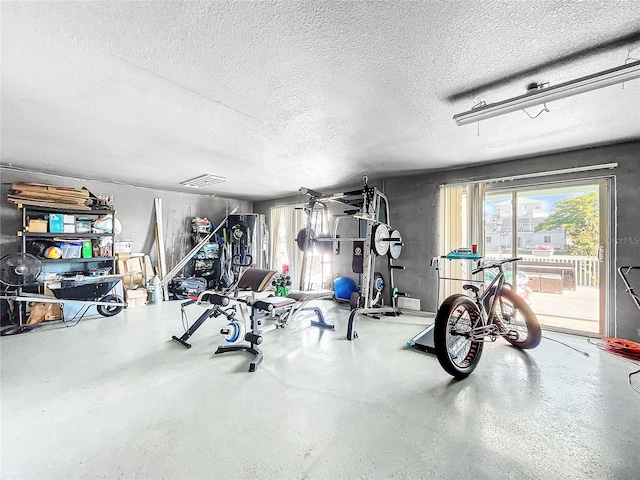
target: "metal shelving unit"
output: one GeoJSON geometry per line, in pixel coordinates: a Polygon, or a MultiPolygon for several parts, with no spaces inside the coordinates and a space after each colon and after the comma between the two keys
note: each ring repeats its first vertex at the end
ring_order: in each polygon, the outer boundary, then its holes
{"type": "Polygon", "coordinates": [[[73,258],[51,259],[39,257],[43,265],[43,271],[46,266],[63,266],[62,272],[68,266],[68,271],[77,271],[73,265],[80,267],[82,271],[87,271],[91,268],[111,267],[111,273],[115,273],[115,256],[113,251],[115,244],[115,233],[100,233],[65,233],[29,232],[29,220],[34,218],[41,219],[50,214],[73,215],[77,217],[89,218],[92,222],[101,216],[110,215],[115,222],[115,210],[105,209],[95,210],[73,209],[67,208],[18,205],[22,213],[22,227],[18,234],[22,241],[22,252],[28,252],[27,246],[28,242],[40,240],[52,242],[56,240],[65,241],[72,241],[80,238],[92,241],[92,255],[93,253],[93,241],[107,237],[111,237],[111,255],[86,258],[73,258]]]}

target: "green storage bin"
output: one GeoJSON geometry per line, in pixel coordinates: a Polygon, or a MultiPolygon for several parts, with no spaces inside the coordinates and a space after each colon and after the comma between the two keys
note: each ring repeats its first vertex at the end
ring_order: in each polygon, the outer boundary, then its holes
{"type": "Polygon", "coordinates": [[[93,250],[91,241],[84,241],[82,245],[82,247],[81,254],[82,258],[92,258],[92,250],[93,250]]]}

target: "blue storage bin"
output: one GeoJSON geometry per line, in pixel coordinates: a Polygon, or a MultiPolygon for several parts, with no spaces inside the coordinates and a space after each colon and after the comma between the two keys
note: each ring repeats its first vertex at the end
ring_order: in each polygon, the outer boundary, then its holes
{"type": "Polygon", "coordinates": [[[49,216],[49,233],[63,233],[64,231],[63,215],[59,214],[51,213],[49,216]]]}

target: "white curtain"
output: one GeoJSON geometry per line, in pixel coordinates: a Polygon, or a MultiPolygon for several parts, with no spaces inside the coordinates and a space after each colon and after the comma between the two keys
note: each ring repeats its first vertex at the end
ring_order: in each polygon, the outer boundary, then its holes
{"type": "MultiPolygon", "coordinates": [[[[438,255],[443,256],[455,249],[462,247],[463,237],[463,223],[462,219],[463,193],[463,187],[459,185],[448,186],[444,185],[440,187],[440,217],[439,221],[440,247],[438,255]]],[[[462,264],[458,261],[438,258],[439,276],[446,278],[461,278],[462,274],[462,264]]],[[[459,282],[448,280],[439,280],[439,303],[460,288],[459,282]]]]}
{"type": "Polygon", "coordinates": [[[284,207],[275,207],[270,209],[270,257],[269,255],[270,261],[269,269],[280,271],[283,261],[282,255],[280,249],[281,245],[279,240],[283,230],[283,220],[286,216],[284,211],[284,207]]]}
{"type": "Polygon", "coordinates": [[[474,183],[466,186],[467,190],[467,205],[468,245],[476,244],[479,252],[484,252],[484,224],[485,226],[484,215],[485,187],[485,183],[474,183]]]}
{"type": "MultiPolygon", "coordinates": [[[[485,188],[484,183],[473,183],[465,185],[444,185],[440,187],[440,224],[439,228],[440,238],[440,256],[445,255],[455,249],[462,247],[470,248],[475,243],[481,256],[484,248],[484,198],[485,188]]],[[[469,260],[448,260],[440,258],[439,261],[440,277],[466,279],[470,278],[470,271],[473,266],[469,260]]],[[[453,280],[441,280],[439,286],[439,302],[443,301],[446,297],[454,293],[462,291],[462,282],[453,280]]]]}
{"type": "MultiPolygon", "coordinates": [[[[301,290],[328,289],[333,289],[333,270],[332,266],[333,260],[333,242],[317,242],[315,247],[310,250],[306,256],[305,271],[301,273],[302,281],[299,285],[301,290]]],[[[314,232],[317,238],[326,238],[332,235],[330,227],[330,215],[328,210],[325,205],[316,204],[311,220],[310,226],[314,232]]],[[[302,222],[301,226],[309,226],[309,219],[308,215],[303,215],[297,219],[302,222]]],[[[302,254],[299,261],[302,262],[302,254]]]]}
{"type": "Polygon", "coordinates": [[[271,237],[270,248],[270,269],[282,272],[284,264],[288,266],[292,285],[298,285],[300,276],[300,268],[302,261],[302,252],[297,248],[296,239],[298,230],[304,226],[303,211],[290,206],[272,207],[270,213],[270,233],[271,237]]]}
{"type": "Polygon", "coordinates": [[[291,206],[273,207],[270,211],[270,231],[271,235],[270,254],[270,268],[281,272],[284,265],[288,265],[292,286],[301,290],[324,289],[330,289],[333,285],[332,259],[330,254],[324,255],[317,248],[313,247],[308,251],[305,260],[303,252],[297,246],[296,239],[298,232],[303,228],[310,226],[316,235],[330,234],[329,215],[327,209],[317,204],[309,225],[309,218],[304,209],[291,206]]]}

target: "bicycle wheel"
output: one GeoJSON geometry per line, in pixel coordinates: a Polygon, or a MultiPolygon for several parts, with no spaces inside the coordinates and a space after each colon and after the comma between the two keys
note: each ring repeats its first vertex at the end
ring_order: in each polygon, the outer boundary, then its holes
{"type": "Polygon", "coordinates": [[[483,342],[473,340],[471,336],[471,329],[475,326],[480,314],[476,305],[467,295],[457,294],[449,297],[445,300],[439,309],[435,319],[434,336],[434,346],[438,360],[445,371],[456,378],[461,379],[467,377],[476,367],[483,350],[483,342]]]}
{"type": "MultiPolygon", "coordinates": [[[[99,314],[103,316],[108,317],[116,315],[122,311],[124,307],[121,305],[97,305],[96,308],[99,314]]],[[[124,304],[124,299],[117,295],[107,295],[100,299],[99,302],[117,303],[124,304]]]]}
{"type": "Polygon", "coordinates": [[[538,320],[535,314],[524,300],[512,290],[503,288],[497,305],[495,309],[495,314],[499,320],[508,331],[503,337],[514,346],[523,349],[530,349],[538,346],[541,340],[541,328],[538,320]]]}

